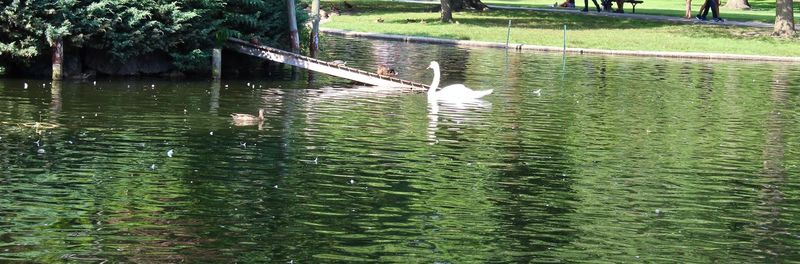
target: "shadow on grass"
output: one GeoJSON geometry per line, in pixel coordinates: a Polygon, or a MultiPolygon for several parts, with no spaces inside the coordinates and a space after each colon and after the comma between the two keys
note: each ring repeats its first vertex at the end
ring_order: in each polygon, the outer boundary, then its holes
{"type": "Polygon", "coordinates": [[[432,34],[429,32],[408,32],[410,33],[405,33],[402,35],[416,36],[420,37],[441,38],[445,39],[462,40],[471,40],[469,37],[457,35],[449,34],[432,34]]]}
{"type": "MultiPolygon", "coordinates": [[[[727,20],[738,21],[746,21],[744,22],[754,21],[768,23],[774,23],[774,15],[755,14],[737,13],[731,13],[729,9],[720,8],[720,16],[727,20]]],[[[656,15],[668,16],[673,17],[681,17],[684,15],[684,11],[680,11],[665,9],[648,9],[640,7],[637,7],[637,14],[656,15]]],[[[693,15],[697,14],[699,10],[693,10],[693,15]]],[[[709,12],[709,17],[711,16],[711,12],[709,12]]]]}
{"type": "MultiPolygon", "coordinates": [[[[775,11],[776,3],[775,1],[748,1],[751,7],[751,11],[752,10],[775,11]]],[[[793,6],[796,14],[799,9],[800,11],[800,2],[794,1],[793,6]]]]}
{"type": "MultiPolygon", "coordinates": [[[[589,30],[594,29],[633,29],[656,28],[678,24],[673,22],[653,21],[615,17],[595,16],[591,16],[579,14],[570,14],[551,12],[529,11],[491,11],[487,12],[469,11],[454,14],[454,18],[459,24],[472,26],[506,28],[510,19],[513,28],[542,29],[554,30],[555,29],[561,29],[566,24],[568,28],[589,30]]],[[[383,12],[377,11],[368,13],[365,15],[383,17],[385,24],[403,24],[436,25],[442,25],[445,24],[435,19],[427,19],[425,24],[420,23],[420,18],[411,19],[409,18],[395,18],[396,14],[392,12],[383,12]]]]}
{"type": "MultiPolygon", "coordinates": [[[[660,21],[648,20],[647,18],[609,17],[588,16],[580,13],[572,13],[537,11],[515,10],[499,10],[495,9],[485,12],[470,10],[455,13],[454,18],[459,22],[477,25],[486,25],[493,26],[501,24],[507,25],[508,18],[534,28],[548,28],[554,24],[564,25],[562,24],[574,25],[587,24],[582,27],[595,28],[637,28],[654,28],[665,24],[670,26],[680,22],[660,21]],[[628,20],[641,21],[636,23],[627,23],[628,20]],[[588,25],[598,23],[603,24],[599,26],[588,25]],[[461,14],[466,14],[469,16],[465,18],[461,14]],[[543,24],[538,26],[534,24],[543,24]]],[[[397,15],[401,13],[438,13],[431,11],[434,5],[378,1],[350,0],[356,7],[350,11],[350,15],[365,15],[386,16],[397,15]]],[[[745,13],[741,11],[730,12],[722,7],[721,16],[728,20],[739,21],[755,21],[769,23],[774,23],[774,15],[745,13]]],[[[683,10],[669,9],[653,9],[647,8],[646,3],[638,6],[636,15],[659,15],[679,18],[683,16],[683,10]]],[[[750,1],[753,8],[774,10],[774,2],[762,1],[750,1]]],[[[632,7],[625,4],[625,11],[630,12],[632,7]]],[[[337,2],[326,2],[323,6],[327,4],[337,4],[337,2]]],[[[796,7],[800,5],[795,3],[796,7]]]]}

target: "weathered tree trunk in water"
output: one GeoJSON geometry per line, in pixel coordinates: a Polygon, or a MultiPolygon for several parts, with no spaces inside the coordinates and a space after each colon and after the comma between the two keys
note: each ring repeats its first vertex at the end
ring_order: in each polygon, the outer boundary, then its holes
{"type": "Polygon", "coordinates": [[[796,35],[795,24],[793,14],[793,0],[776,0],[776,18],[775,18],[773,35],[776,36],[787,37],[796,35]]]}
{"type": "Polygon", "coordinates": [[[309,50],[309,54],[312,58],[316,58],[317,50],[318,50],[319,38],[320,10],[320,0],[312,0],[312,26],[310,44],[309,50]]]}
{"type": "Polygon", "coordinates": [[[445,23],[450,23],[453,19],[452,20],[452,15],[451,0],[441,0],[441,21],[445,23]]]}
{"type": "Polygon", "coordinates": [[[53,50],[52,59],[52,80],[61,80],[63,76],[62,77],[63,70],[62,72],[63,60],[63,38],[59,38],[53,43],[52,52],[53,50]]]}
{"type": "Polygon", "coordinates": [[[215,80],[220,80],[221,78],[221,72],[222,68],[221,63],[221,48],[214,48],[212,51],[212,79],[215,80]]]}
{"type": "Polygon", "coordinates": [[[728,0],[725,6],[723,6],[730,9],[747,10],[751,8],[751,7],[748,1],[749,0],[728,0]]]}
{"type": "Polygon", "coordinates": [[[300,53],[299,39],[299,35],[297,26],[296,13],[296,9],[295,0],[287,0],[287,6],[289,18],[289,22],[291,42],[292,53],[300,53]]]}

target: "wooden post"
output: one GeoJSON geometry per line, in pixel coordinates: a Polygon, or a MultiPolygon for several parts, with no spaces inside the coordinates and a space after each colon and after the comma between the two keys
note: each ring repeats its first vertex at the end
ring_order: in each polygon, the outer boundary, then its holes
{"type": "Polygon", "coordinates": [[[216,48],[212,50],[212,76],[214,80],[220,80],[221,78],[221,50],[220,48],[216,48]]]}
{"type": "Polygon", "coordinates": [[[299,54],[300,52],[299,39],[299,35],[297,25],[296,13],[295,0],[287,0],[287,5],[289,17],[289,25],[290,31],[292,52],[299,54]]]}
{"type": "Polygon", "coordinates": [[[62,72],[63,58],[63,38],[58,38],[53,45],[52,49],[53,53],[52,58],[52,80],[61,80],[63,76],[62,77],[63,70],[62,72]]]}
{"type": "Polygon", "coordinates": [[[319,40],[319,34],[320,12],[320,5],[319,0],[312,0],[312,29],[311,34],[310,53],[310,57],[316,58],[316,54],[318,50],[319,40]]]}

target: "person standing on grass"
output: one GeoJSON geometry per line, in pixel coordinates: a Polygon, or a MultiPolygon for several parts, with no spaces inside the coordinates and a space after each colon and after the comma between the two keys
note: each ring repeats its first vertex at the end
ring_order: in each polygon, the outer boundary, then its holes
{"type": "Polygon", "coordinates": [[[699,20],[706,21],[707,19],[708,10],[711,9],[714,23],[715,22],[724,22],[724,19],[720,18],[719,15],[719,0],[706,0],[704,4],[700,9],[698,15],[695,17],[699,20]]]}
{"type": "Polygon", "coordinates": [[[691,5],[691,0],[686,0],[686,7],[685,18],[690,19],[692,18],[691,5]]]}
{"type": "MultiPolygon", "coordinates": [[[[584,9],[580,10],[583,12],[588,12],[588,0],[584,0],[584,9]]],[[[597,10],[597,12],[600,12],[601,10],[600,6],[597,1],[598,0],[592,0],[597,10]]]]}
{"type": "Polygon", "coordinates": [[[617,8],[618,9],[613,12],[617,13],[624,13],[623,7],[624,1],[625,0],[616,0],[617,8]]]}
{"type": "Polygon", "coordinates": [[[566,0],[561,4],[560,3],[559,7],[566,8],[575,8],[575,4],[574,0],[566,0]]]}

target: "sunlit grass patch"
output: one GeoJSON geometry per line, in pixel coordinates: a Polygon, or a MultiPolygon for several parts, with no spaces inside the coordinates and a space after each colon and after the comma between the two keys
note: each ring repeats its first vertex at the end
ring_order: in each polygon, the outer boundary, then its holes
{"type": "MultiPolygon", "coordinates": [[[[546,12],[494,10],[483,12],[474,11],[458,12],[454,14],[455,23],[443,23],[439,21],[439,13],[431,11],[431,5],[376,1],[372,0],[352,0],[353,9],[347,10],[340,16],[335,16],[324,27],[357,31],[493,42],[505,42],[509,19],[512,25],[510,38],[512,43],[520,43],[534,45],[559,46],[563,45],[564,25],[567,25],[567,46],[574,48],[591,48],[615,50],[631,50],[716,53],[785,56],[800,56],[800,43],[798,39],[777,39],[770,36],[771,28],[753,28],[704,25],[677,24],[669,22],[649,21],[546,12]]],[[[324,7],[339,2],[327,2],[324,7]]]]}

